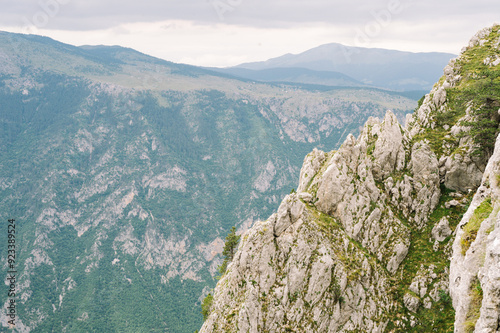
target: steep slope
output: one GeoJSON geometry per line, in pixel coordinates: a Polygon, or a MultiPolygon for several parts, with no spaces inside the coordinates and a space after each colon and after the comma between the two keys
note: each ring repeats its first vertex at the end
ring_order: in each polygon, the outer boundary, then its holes
{"type": "Polygon", "coordinates": [[[395,116],[389,110],[382,122],[370,117],[357,140],[350,134],[338,151],[325,153],[316,149],[304,158],[297,193],[286,196],[275,214],[265,221],[258,223],[243,236],[235,257],[215,289],[210,314],[200,332],[288,332],[447,332],[455,328],[455,332],[494,332],[498,330],[500,309],[497,251],[498,173],[499,138],[494,151],[492,142],[499,133],[500,69],[500,26],[496,25],[477,34],[457,59],[452,60],[444,70],[445,74],[426,97],[417,111],[408,117],[404,128],[399,125],[395,116]],[[449,295],[450,287],[454,309],[449,295]]]}
{"type": "MultiPolygon", "coordinates": [[[[368,90],[316,91],[281,85],[253,84],[191,66],[170,63],[121,47],[75,47],[37,36],[0,33],[0,219],[17,219],[18,318],[16,327],[19,332],[155,332],[192,332],[201,325],[200,296],[216,284],[213,278],[220,261],[223,239],[230,227],[238,223],[241,230],[270,214],[294,185],[303,155],[316,146],[336,146],[351,131],[357,131],[371,114],[380,115],[386,107],[396,108],[401,119],[416,103],[398,95],[368,90]]],[[[1,246],[0,258],[7,263],[7,248],[1,246]]],[[[7,293],[0,293],[1,305],[8,301],[7,293]]],[[[0,233],[3,244],[7,244],[7,233],[0,233]]],[[[2,311],[0,322],[7,327],[6,317],[2,311]]],[[[5,276],[8,267],[1,266],[5,276]]]]}
{"type": "Polygon", "coordinates": [[[500,285],[500,263],[499,259],[500,249],[500,220],[498,214],[500,210],[500,135],[496,141],[494,154],[490,159],[483,176],[480,187],[475,195],[467,212],[458,227],[453,247],[453,254],[451,263],[450,282],[450,289],[456,314],[455,328],[457,332],[497,332],[500,328],[500,299],[499,295],[500,285]]]}
{"type": "Polygon", "coordinates": [[[303,68],[318,71],[325,71],[340,72],[366,84],[389,89],[400,90],[428,90],[439,77],[442,69],[454,55],[445,53],[415,53],[373,48],[353,47],[335,43],[320,46],[296,55],[290,54],[260,62],[242,64],[235,67],[256,70],[260,70],[276,68],[303,68]]]}

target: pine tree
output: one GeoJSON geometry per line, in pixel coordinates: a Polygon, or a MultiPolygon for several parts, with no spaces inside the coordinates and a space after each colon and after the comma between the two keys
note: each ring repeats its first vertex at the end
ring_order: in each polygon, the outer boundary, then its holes
{"type": "Polygon", "coordinates": [[[205,320],[207,319],[210,313],[211,308],[213,301],[213,297],[211,293],[209,293],[204,299],[201,305],[202,309],[202,311],[201,312],[205,320]]]}
{"type": "Polygon", "coordinates": [[[478,147],[474,152],[474,155],[483,155],[485,152],[488,156],[493,153],[496,136],[499,134],[499,124],[498,109],[500,105],[500,71],[494,71],[489,68],[478,71],[479,72],[474,74],[478,77],[463,90],[461,95],[458,99],[459,108],[465,109],[469,104],[465,101],[472,101],[472,107],[471,114],[475,119],[472,121],[462,121],[460,125],[465,126],[470,126],[470,133],[478,147]]]}
{"type": "Polygon", "coordinates": [[[223,263],[219,266],[218,270],[221,276],[226,272],[227,266],[232,260],[236,251],[238,243],[239,243],[240,237],[239,235],[236,235],[236,231],[234,225],[231,229],[230,233],[226,236],[226,239],[222,254],[223,254],[224,258],[224,259],[223,263]]]}

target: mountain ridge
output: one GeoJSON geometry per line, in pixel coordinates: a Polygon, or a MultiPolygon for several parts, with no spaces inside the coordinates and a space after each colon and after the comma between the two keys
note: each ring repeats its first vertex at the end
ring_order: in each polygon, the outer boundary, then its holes
{"type": "Polygon", "coordinates": [[[230,68],[241,68],[257,70],[286,67],[298,67],[312,70],[340,72],[366,84],[383,88],[397,90],[415,90],[430,89],[435,81],[439,78],[437,74],[455,54],[432,52],[422,52],[418,53],[375,48],[352,47],[336,43],[322,45],[298,54],[289,54],[264,61],[241,64],[230,68]]]}
{"type": "Polygon", "coordinates": [[[315,84],[329,86],[338,86],[353,87],[368,86],[346,75],[339,72],[325,71],[317,71],[299,67],[295,68],[281,67],[257,70],[236,67],[234,68],[223,68],[219,69],[215,68],[210,69],[223,73],[227,73],[235,76],[258,81],[269,82],[298,83],[315,84]]]}

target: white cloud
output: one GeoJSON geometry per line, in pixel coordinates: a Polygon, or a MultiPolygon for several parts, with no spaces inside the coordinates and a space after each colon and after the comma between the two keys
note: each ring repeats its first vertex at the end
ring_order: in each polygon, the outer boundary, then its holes
{"type": "Polygon", "coordinates": [[[295,0],[144,0],[140,1],[118,0],[99,1],[95,0],[27,0],[22,2],[7,1],[0,14],[0,20],[5,26],[0,29],[15,32],[26,32],[26,26],[30,27],[32,32],[48,36],[73,45],[92,44],[119,45],[133,48],[145,53],[168,60],[204,66],[231,66],[242,62],[263,60],[289,53],[298,53],[322,44],[337,42],[348,45],[397,49],[411,51],[436,51],[458,53],[462,47],[476,31],[493,23],[500,11],[500,3],[487,0],[468,1],[392,0],[359,0],[355,2],[324,0],[312,0],[307,2],[295,0]]]}
{"type": "MultiPolygon", "coordinates": [[[[198,24],[194,22],[182,21],[175,21],[147,22],[124,24],[107,29],[88,31],[77,31],[36,29],[35,33],[48,36],[59,41],[75,45],[97,44],[116,45],[131,47],[139,51],[167,60],[205,66],[227,66],[249,61],[263,60],[289,52],[298,53],[321,44],[335,40],[336,36],[332,27],[320,25],[305,25],[299,26],[295,29],[273,28],[261,28],[229,25],[224,23],[210,24],[198,24]]],[[[16,32],[14,28],[5,27],[7,30],[16,32]]]]}

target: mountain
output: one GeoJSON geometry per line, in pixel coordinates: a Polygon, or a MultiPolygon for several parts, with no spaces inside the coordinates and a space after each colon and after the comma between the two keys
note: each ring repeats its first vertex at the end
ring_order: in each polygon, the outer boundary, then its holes
{"type": "MultiPolygon", "coordinates": [[[[201,326],[200,302],[214,285],[225,236],[235,224],[241,233],[255,222],[268,216],[296,183],[303,155],[315,147],[337,147],[351,131],[356,133],[369,116],[381,116],[389,107],[402,120],[418,103],[393,92],[362,88],[301,87],[293,85],[256,83],[200,68],[165,61],[119,46],[71,46],[40,36],[0,33],[0,219],[16,219],[16,288],[17,310],[16,328],[18,332],[192,332],[201,326]]],[[[0,259],[7,264],[8,246],[0,246],[0,259]]],[[[0,293],[0,302],[7,307],[9,300],[8,293],[0,293]]],[[[6,231],[0,234],[0,243],[8,244],[6,231]]],[[[3,328],[9,325],[3,311],[0,318],[3,328]]],[[[2,273],[7,276],[7,265],[2,265],[2,273]]]]}
{"type": "MultiPolygon", "coordinates": [[[[260,62],[245,63],[226,70],[232,71],[244,69],[258,71],[269,70],[279,68],[288,68],[294,82],[311,83],[311,74],[303,81],[300,76],[293,74],[296,68],[308,69],[313,71],[341,73],[367,85],[399,91],[424,90],[428,91],[439,78],[443,67],[456,55],[445,53],[415,53],[375,48],[353,47],[335,43],[330,43],[317,47],[296,55],[290,54],[260,62]]],[[[328,85],[337,84],[334,80],[328,81],[318,76],[318,81],[328,85]]],[[[281,81],[278,75],[276,80],[269,79],[269,81],[281,81]]]]}
{"type": "Polygon", "coordinates": [[[383,119],[369,118],[357,139],[350,134],[339,149],[328,153],[315,149],[304,158],[297,191],[286,196],[277,210],[266,220],[257,223],[242,236],[237,250],[214,291],[212,301],[206,300],[208,317],[199,332],[498,332],[500,320],[499,274],[500,228],[500,84],[500,26],[496,25],[479,32],[457,58],[450,61],[442,76],[413,115],[408,115],[405,126],[400,125],[392,112],[388,111],[383,119]]]}

